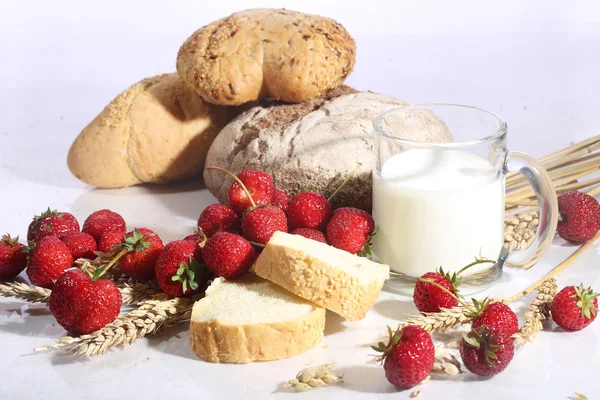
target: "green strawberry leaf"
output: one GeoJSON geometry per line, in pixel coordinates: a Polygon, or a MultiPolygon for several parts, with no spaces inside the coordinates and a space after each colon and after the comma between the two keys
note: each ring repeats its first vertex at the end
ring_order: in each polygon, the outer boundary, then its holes
{"type": "Polygon", "coordinates": [[[96,269],[92,277],[92,280],[96,281],[97,280],[101,277],[105,270],[107,269],[108,265],[102,265],[96,269]]]}
{"type": "Polygon", "coordinates": [[[127,249],[130,252],[134,251],[138,251],[144,253],[146,249],[151,247],[152,243],[144,239],[151,237],[156,235],[154,234],[143,235],[136,227],[131,236],[125,236],[125,242],[118,245],[123,249],[127,249]]]}
{"type": "Polygon", "coordinates": [[[32,241],[28,241],[28,246],[25,247],[22,251],[22,252],[26,253],[31,254],[36,247],[37,246],[36,242],[32,241]]]}
{"type": "Polygon", "coordinates": [[[478,340],[474,337],[471,337],[466,334],[467,333],[462,333],[464,341],[470,346],[478,349],[480,348],[480,344],[478,340]]]}
{"type": "Polygon", "coordinates": [[[598,311],[597,307],[594,303],[595,299],[600,296],[598,293],[594,293],[590,287],[585,289],[581,283],[579,286],[573,286],[576,294],[572,297],[577,299],[576,304],[582,311],[582,317],[591,320],[592,316],[596,316],[598,311]]]}
{"type": "Polygon", "coordinates": [[[179,267],[175,275],[170,279],[173,281],[178,281],[182,283],[182,289],[184,294],[190,289],[195,292],[199,287],[198,283],[201,277],[206,277],[210,276],[210,271],[203,265],[197,262],[194,258],[190,257],[189,262],[182,262],[179,267]]]}
{"type": "Polygon", "coordinates": [[[357,255],[361,257],[365,257],[369,259],[372,259],[372,239],[378,232],[379,228],[377,226],[372,233],[367,236],[365,243],[362,248],[358,253],[357,255]]]}

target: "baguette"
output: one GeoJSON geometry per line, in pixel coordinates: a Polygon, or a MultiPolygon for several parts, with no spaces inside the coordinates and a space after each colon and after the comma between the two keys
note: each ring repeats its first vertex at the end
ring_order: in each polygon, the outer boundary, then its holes
{"type": "Polygon", "coordinates": [[[338,314],[350,321],[356,321],[362,319],[375,302],[389,273],[389,267],[349,253],[320,242],[303,237],[282,232],[275,232],[257,259],[253,268],[256,274],[277,284],[301,297],[338,314]]]}
{"type": "Polygon", "coordinates": [[[222,278],[216,278],[206,292],[206,297],[194,304],[190,326],[190,339],[192,348],[199,358],[210,362],[245,363],[262,360],[274,360],[294,356],[317,346],[324,336],[325,310],[300,298],[261,278],[249,274],[234,281],[226,281],[222,278]]]}

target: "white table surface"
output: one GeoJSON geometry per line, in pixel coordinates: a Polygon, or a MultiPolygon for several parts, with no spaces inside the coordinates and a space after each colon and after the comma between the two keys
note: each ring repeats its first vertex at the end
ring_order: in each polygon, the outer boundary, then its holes
{"type": "MultiPolygon", "coordinates": [[[[175,1],[169,3],[109,1],[98,2],[1,0],[0,9],[0,231],[25,236],[30,217],[49,206],[74,213],[81,221],[94,210],[107,207],[122,213],[130,227],[149,226],[168,241],[189,234],[201,209],[215,200],[198,180],[167,186],[144,186],[118,190],[97,190],[72,178],[66,167],[66,153],[73,138],[112,98],[136,79],[173,70],[178,47],[189,34],[206,23],[237,10],[258,6],[283,7],[335,17],[349,29],[359,45],[357,66],[348,83],[359,88],[386,93],[413,102],[443,101],[476,105],[502,115],[509,122],[509,146],[538,156],[600,132],[600,11],[593,1],[566,2],[454,2],[434,1],[360,2],[306,1],[221,2],[175,1]]],[[[0,299],[0,399],[18,399],[207,398],[226,398],[243,393],[244,398],[261,399],[277,393],[284,398],[408,398],[410,391],[399,392],[387,382],[382,369],[370,360],[368,345],[379,338],[385,327],[416,311],[409,298],[384,293],[365,320],[351,324],[329,313],[323,346],[287,360],[241,365],[214,365],[197,360],[189,347],[186,325],[96,358],[81,358],[59,353],[33,353],[32,348],[50,343],[65,333],[43,305],[24,307],[24,301],[0,299]],[[346,383],[301,394],[278,391],[278,386],[305,366],[336,361],[346,383]]],[[[600,388],[591,371],[598,371],[600,322],[583,331],[569,334],[556,329],[542,332],[534,343],[519,348],[509,369],[491,380],[481,380],[468,373],[451,379],[437,379],[419,387],[425,400],[440,396],[448,399],[567,398],[574,390],[594,398],[600,388]]],[[[541,263],[529,271],[509,270],[488,295],[501,296],[517,293],[565,258],[574,248],[557,238],[541,263]]],[[[598,249],[594,246],[558,277],[559,285],[584,283],[600,290],[598,249]]],[[[525,303],[515,303],[515,310],[523,312],[525,303]]]]}

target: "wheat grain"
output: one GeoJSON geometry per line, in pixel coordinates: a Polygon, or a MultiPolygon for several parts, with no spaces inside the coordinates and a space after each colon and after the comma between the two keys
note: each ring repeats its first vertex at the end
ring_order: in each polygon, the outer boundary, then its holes
{"type": "Polygon", "coordinates": [[[36,286],[32,287],[24,283],[14,281],[16,282],[7,282],[0,285],[0,295],[4,297],[11,297],[25,300],[31,303],[46,303],[50,296],[52,290],[36,286]]]}
{"type": "Polygon", "coordinates": [[[42,351],[65,348],[75,354],[86,356],[99,355],[104,353],[112,347],[131,344],[136,340],[145,336],[153,334],[167,327],[175,324],[189,321],[194,302],[204,295],[199,294],[191,298],[169,298],[164,294],[158,294],[152,299],[141,302],[138,307],[127,314],[119,317],[112,323],[93,333],[76,337],[66,336],[61,338],[54,344],[34,349],[34,351],[42,351]]]}
{"type": "Polygon", "coordinates": [[[458,360],[455,355],[447,351],[446,349],[448,346],[443,343],[439,343],[439,344],[435,346],[435,360],[433,368],[430,374],[437,375],[458,375],[463,373],[460,362],[458,360]]]}
{"type": "Polygon", "coordinates": [[[342,382],[342,377],[331,372],[332,369],[335,368],[335,363],[332,363],[308,368],[302,370],[297,374],[295,379],[289,381],[283,386],[287,387],[291,387],[297,391],[306,391],[317,387],[340,383],[342,382]]]}
{"type": "MultiPolygon", "coordinates": [[[[0,295],[6,297],[11,297],[25,300],[31,303],[47,303],[51,294],[51,290],[37,286],[30,286],[24,283],[23,282],[7,282],[0,285],[0,295]]],[[[120,279],[116,284],[122,295],[124,305],[134,304],[150,298],[161,291],[155,285],[120,279]]]]}
{"type": "Polygon", "coordinates": [[[160,288],[153,282],[144,283],[136,282],[131,279],[126,280],[120,279],[116,284],[122,296],[123,304],[129,305],[138,303],[142,301],[150,299],[161,292],[160,288]]]}
{"type": "Polygon", "coordinates": [[[504,225],[504,247],[509,251],[516,251],[525,249],[530,245],[535,235],[535,231],[539,223],[539,213],[538,210],[514,215],[505,218],[504,225]]]}
{"type": "MultiPolygon", "coordinates": [[[[461,306],[457,306],[449,309],[441,307],[440,312],[423,314],[410,316],[406,321],[406,325],[415,325],[420,327],[430,333],[439,333],[463,324],[469,322],[470,318],[467,316],[468,310],[461,306]]],[[[466,304],[471,307],[471,303],[466,304]]]]}
{"type": "Polygon", "coordinates": [[[542,321],[547,320],[551,314],[549,313],[552,300],[556,295],[558,289],[555,278],[549,278],[542,285],[537,288],[538,293],[531,303],[529,304],[528,309],[524,316],[525,321],[518,333],[517,332],[514,336],[516,344],[521,344],[532,341],[543,328],[542,321]]]}

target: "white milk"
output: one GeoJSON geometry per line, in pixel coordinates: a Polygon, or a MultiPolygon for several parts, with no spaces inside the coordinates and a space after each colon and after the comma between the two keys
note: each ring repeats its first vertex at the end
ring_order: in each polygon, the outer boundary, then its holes
{"type": "MultiPolygon", "coordinates": [[[[452,150],[409,149],[388,159],[383,166],[380,174],[373,172],[373,215],[379,230],[373,239],[373,251],[380,261],[389,265],[393,271],[416,277],[443,266],[446,271],[456,271],[473,261],[480,253],[488,259],[497,260],[503,245],[504,181],[500,171],[487,160],[465,151],[452,150]]],[[[470,268],[464,276],[490,268],[490,264],[482,264],[470,268]]]]}

